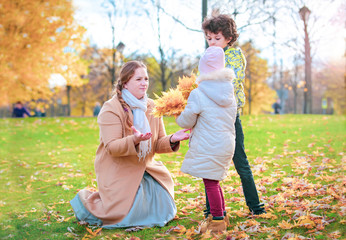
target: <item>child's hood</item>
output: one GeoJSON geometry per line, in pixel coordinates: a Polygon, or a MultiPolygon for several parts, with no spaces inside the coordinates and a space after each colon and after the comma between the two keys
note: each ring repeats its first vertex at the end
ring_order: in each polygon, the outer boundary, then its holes
{"type": "Polygon", "coordinates": [[[233,86],[232,81],[234,77],[234,71],[228,68],[226,68],[221,70],[212,72],[209,74],[200,75],[196,81],[198,84],[198,89],[204,93],[209,98],[217,104],[224,107],[235,103],[234,94],[234,90],[233,86]]]}

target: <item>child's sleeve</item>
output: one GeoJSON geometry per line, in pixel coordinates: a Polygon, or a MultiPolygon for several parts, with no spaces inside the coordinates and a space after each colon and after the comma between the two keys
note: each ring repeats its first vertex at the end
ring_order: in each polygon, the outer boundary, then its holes
{"type": "Polygon", "coordinates": [[[186,129],[193,128],[195,125],[197,121],[198,116],[200,113],[200,106],[199,102],[198,93],[196,90],[191,91],[191,92],[187,101],[187,104],[184,110],[176,119],[177,124],[181,127],[186,129]]]}
{"type": "Polygon", "coordinates": [[[226,62],[226,67],[234,70],[235,76],[232,83],[233,83],[235,96],[237,102],[237,106],[238,110],[243,107],[244,107],[246,98],[245,95],[244,89],[245,79],[246,59],[241,50],[242,49],[238,49],[233,48],[229,49],[225,52],[226,62]]]}

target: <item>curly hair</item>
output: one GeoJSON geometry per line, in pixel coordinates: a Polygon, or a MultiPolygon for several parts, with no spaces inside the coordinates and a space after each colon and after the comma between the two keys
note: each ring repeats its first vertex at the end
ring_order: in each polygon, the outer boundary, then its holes
{"type": "Polygon", "coordinates": [[[231,39],[231,41],[227,44],[231,47],[238,38],[239,34],[237,33],[237,29],[235,21],[228,15],[226,14],[219,14],[217,15],[212,15],[212,16],[208,18],[208,17],[205,18],[202,24],[202,28],[205,34],[209,32],[216,34],[220,33],[221,32],[223,36],[227,39],[231,39]]]}
{"type": "Polygon", "coordinates": [[[134,76],[135,72],[138,68],[143,68],[147,69],[146,65],[143,62],[139,61],[129,61],[123,65],[120,71],[120,75],[118,79],[114,84],[114,89],[112,95],[114,96],[116,95],[124,110],[126,118],[126,122],[128,127],[132,126],[132,124],[130,120],[129,113],[130,109],[128,105],[124,100],[122,97],[122,91],[125,84],[134,76]]]}

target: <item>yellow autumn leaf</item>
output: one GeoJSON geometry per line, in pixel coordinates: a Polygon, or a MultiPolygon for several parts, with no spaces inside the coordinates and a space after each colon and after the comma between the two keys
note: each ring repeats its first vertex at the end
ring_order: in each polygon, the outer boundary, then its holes
{"type": "Polygon", "coordinates": [[[93,231],[89,228],[87,226],[86,229],[91,235],[95,236],[103,229],[101,228],[96,229],[98,230],[93,231]]]}
{"type": "Polygon", "coordinates": [[[298,221],[296,225],[297,226],[302,226],[306,228],[310,229],[316,226],[315,222],[311,220],[309,216],[302,216],[297,219],[298,221]]]}
{"type": "Polygon", "coordinates": [[[202,234],[202,238],[200,239],[210,239],[212,236],[211,230],[207,230],[206,232],[202,234]]]}
{"type": "Polygon", "coordinates": [[[239,217],[246,217],[247,215],[247,213],[241,210],[238,210],[233,212],[239,217]]]}
{"type": "Polygon", "coordinates": [[[271,213],[267,212],[269,213],[262,214],[258,216],[259,218],[272,219],[273,220],[278,218],[275,214],[271,213]]]}
{"type": "Polygon", "coordinates": [[[175,232],[179,233],[180,234],[184,234],[186,232],[186,228],[182,225],[178,225],[172,230],[175,232]]]}
{"type": "Polygon", "coordinates": [[[289,223],[284,220],[282,222],[278,223],[279,227],[282,229],[290,229],[294,227],[295,226],[289,223]]]}
{"type": "Polygon", "coordinates": [[[157,99],[155,101],[154,99],[155,106],[152,114],[156,117],[160,117],[164,115],[168,116],[179,115],[184,109],[186,105],[186,101],[180,91],[176,89],[171,89],[167,92],[162,92],[162,96],[160,97],[159,98],[156,94],[157,99]]]}
{"type": "Polygon", "coordinates": [[[193,226],[192,228],[188,229],[184,235],[189,239],[193,238],[191,237],[193,236],[197,234],[197,233],[194,228],[193,226]]]}
{"type": "Polygon", "coordinates": [[[26,191],[27,193],[31,193],[32,191],[31,183],[30,185],[29,183],[26,187],[26,191]]]}
{"type": "Polygon", "coordinates": [[[190,77],[186,76],[184,76],[181,78],[179,78],[178,83],[177,89],[182,93],[183,97],[187,100],[189,96],[191,91],[196,88],[197,88],[198,85],[196,83],[196,75],[192,73],[190,77]]]}

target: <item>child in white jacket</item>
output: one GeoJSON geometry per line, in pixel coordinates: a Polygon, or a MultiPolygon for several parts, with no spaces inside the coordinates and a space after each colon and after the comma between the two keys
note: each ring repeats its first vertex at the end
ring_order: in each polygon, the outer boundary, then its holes
{"type": "Polygon", "coordinates": [[[181,171],[196,177],[202,178],[204,183],[207,197],[207,201],[209,201],[211,215],[207,216],[206,220],[200,226],[200,232],[202,233],[208,230],[215,232],[221,232],[227,229],[229,222],[225,217],[225,206],[223,194],[219,182],[226,177],[233,158],[235,143],[235,129],[234,124],[237,112],[237,108],[232,81],[234,74],[233,70],[225,68],[225,56],[222,48],[211,46],[205,52],[201,58],[199,64],[199,70],[200,74],[196,81],[199,86],[190,93],[185,109],[176,119],[177,124],[183,128],[192,128],[189,144],[189,149],[182,164],[181,171]]]}

